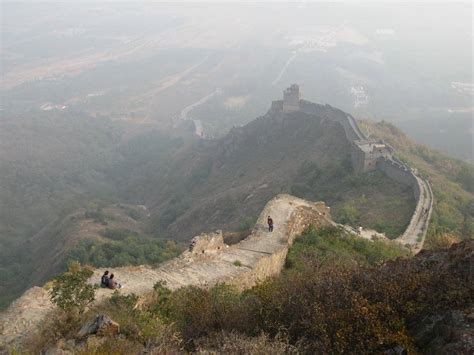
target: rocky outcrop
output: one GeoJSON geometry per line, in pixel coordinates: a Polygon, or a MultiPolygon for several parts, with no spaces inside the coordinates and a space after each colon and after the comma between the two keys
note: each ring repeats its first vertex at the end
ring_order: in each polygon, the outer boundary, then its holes
{"type": "Polygon", "coordinates": [[[7,310],[0,313],[0,354],[2,354],[2,346],[18,343],[20,344],[33,332],[37,331],[38,326],[54,308],[53,304],[50,302],[50,298],[47,290],[41,287],[32,287],[26,291],[23,295],[12,303],[7,310]]]}
{"type": "Polygon", "coordinates": [[[108,317],[102,314],[96,314],[94,318],[87,322],[80,330],[77,334],[76,338],[82,339],[86,338],[91,335],[97,335],[102,336],[111,335],[115,335],[119,333],[119,324],[115,322],[108,317]]]}

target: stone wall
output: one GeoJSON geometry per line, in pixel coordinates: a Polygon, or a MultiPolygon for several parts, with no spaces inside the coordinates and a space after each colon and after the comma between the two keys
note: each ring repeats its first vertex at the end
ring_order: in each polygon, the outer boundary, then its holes
{"type": "MultiPolygon", "coordinates": [[[[300,235],[310,226],[320,227],[325,226],[335,226],[336,224],[332,221],[330,213],[330,208],[320,201],[307,206],[300,206],[296,208],[286,222],[286,232],[280,239],[281,246],[275,251],[261,257],[252,268],[246,272],[242,273],[229,282],[241,290],[253,287],[260,282],[270,277],[278,275],[284,267],[289,248],[293,243],[296,237],[300,235]]],[[[265,211],[260,215],[266,218],[265,211]]],[[[264,222],[265,221],[257,221],[257,225],[264,222]]]]}
{"type": "MultiPolygon", "coordinates": [[[[411,187],[416,201],[416,206],[409,224],[404,233],[397,239],[402,243],[411,247],[414,252],[419,251],[423,245],[432,211],[433,201],[433,195],[430,184],[421,177],[416,175],[411,168],[395,158],[390,158],[384,157],[377,157],[373,162],[376,168],[382,171],[393,180],[411,187]]],[[[367,141],[367,137],[361,131],[354,117],[340,110],[327,105],[321,105],[303,100],[300,101],[300,111],[310,114],[316,115],[320,117],[335,120],[341,124],[345,132],[346,138],[351,142],[352,148],[352,162],[356,170],[372,170],[372,166],[368,167],[367,164],[371,163],[360,150],[356,141],[367,141]]]]}
{"type": "Polygon", "coordinates": [[[377,163],[377,168],[382,171],[388,176],[392,179],[402,184],[410,186],[415,189],[414,194],[416,200],[419,196],[419,191],[417,179],[411,169],[405,165],[400,163],[393,160],[385,159],[379,159],[377,163]]]}

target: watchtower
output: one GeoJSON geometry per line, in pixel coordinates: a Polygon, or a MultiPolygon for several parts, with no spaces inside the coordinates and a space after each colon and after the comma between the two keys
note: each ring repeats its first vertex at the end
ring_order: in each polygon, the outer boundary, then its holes
{"type": "Polygon", "coordinates": [[[359,172],[372,171],[376,169],[377,162],[380,158],[387,159],[392,159],[393,149],[391,146],[380,140],[374,140],[367,139],[363,140],[359,140],[353,141],[351,158],[354,169],[359,172]]]}
{"type": "Polygon", "coordinates": [[[291,86],[283,91],[283,111],[286,112],[292,112],[299,111],[300,107],[300,95],[299,86],[296,84],[292,84],[291,86]]]}

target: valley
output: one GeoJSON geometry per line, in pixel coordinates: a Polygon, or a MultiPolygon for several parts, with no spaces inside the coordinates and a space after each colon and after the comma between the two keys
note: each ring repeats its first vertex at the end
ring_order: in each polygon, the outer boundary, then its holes
{"type": "Polygon", "coordinates": [[[290,2],[56,2],[2,2],[0,86],[0,354],[328,354],[468,354],[474,349],[473,305],[474,219],[472,3],[438,3],[290,2]]]}

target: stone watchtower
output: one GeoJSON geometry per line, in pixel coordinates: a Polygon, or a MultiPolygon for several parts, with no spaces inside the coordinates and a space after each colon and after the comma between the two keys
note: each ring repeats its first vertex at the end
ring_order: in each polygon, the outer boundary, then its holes
{"type": "Polygon", "coordinates": [[[391,160],[393,152],[394,151],[392,147],[381,140],[375,140],[365,139],[363,140],[355,140],[352,145],[351,156],[352,164],[355,170],[359,172],[363,172],[376,170],[377,166],[377,161],[380,159],[386,159],[391,160]]]}
{"type": "Polygon", "coordinates": [[[283,95],[283,111],[286,112],[292,112],[299,111],[300,107],[300,94],[299,87],[297,84],[293,84],[288,88],[284,90],[283,95]]]}

